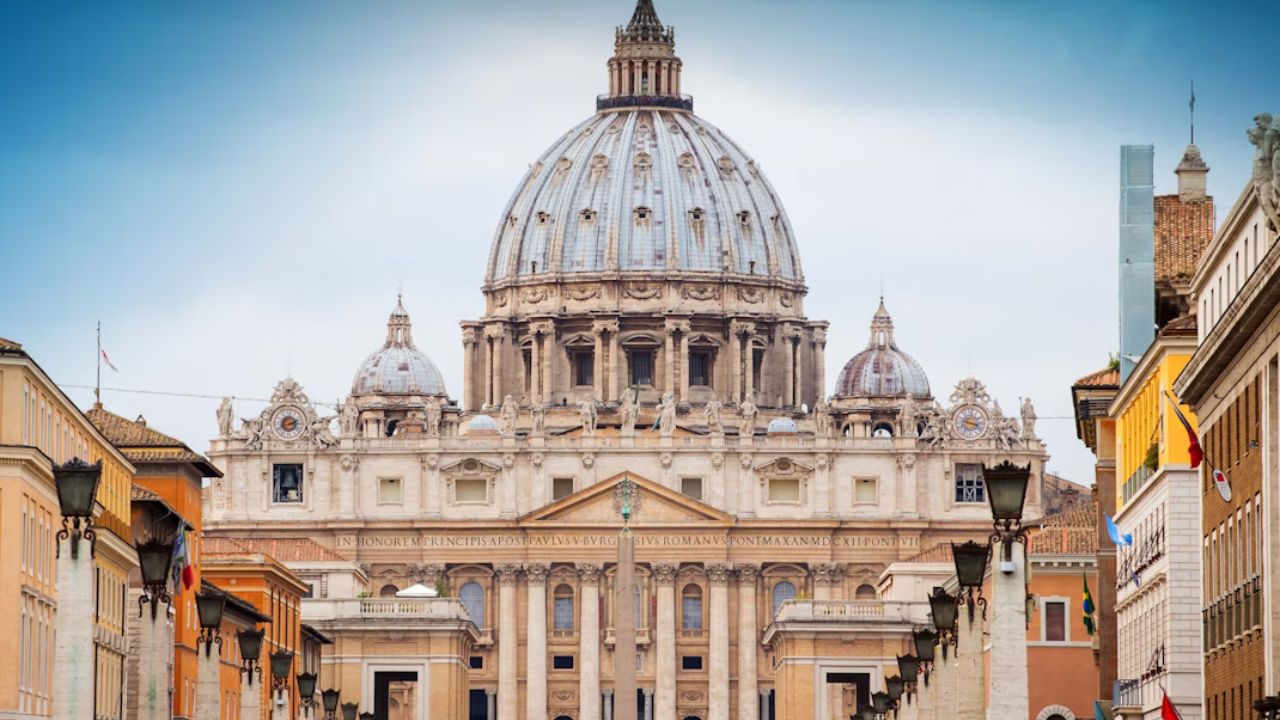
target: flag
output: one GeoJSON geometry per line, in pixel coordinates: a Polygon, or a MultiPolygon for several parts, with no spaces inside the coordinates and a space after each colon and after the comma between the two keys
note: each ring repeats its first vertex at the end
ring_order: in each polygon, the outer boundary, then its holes
{"type": "Polygon", "coordinates": [[[112,363],[107,354],[105,350],[100,349],[100,353],[103,361],[112,371],[119,372],[118,368],[112,363]]]}
{"type": "Polygon", "coordinates": [[[1203,451],[1196,433],[1187,419],[1180,409],[1172,394],[1167,392],[1172,403],[1172,406],[1175,413],[1188,435],[1188,453],[1190,457],[1190,467],[1194,469],[1200,465],[1203,459],[1203,451]]]}
{"type": "Polygon", "coordinates": [[[1103,709],[1100,702],[1096,701],[1094,703],[1094,720],[1110,720],[1107,715],[1107,714],[1103,709]]]}
{"type": "Polygon", "coordinates": [[[1166,692],[1162,691],[1163,697],[1161,708],[1161,720],[1182,720],[1182,717],[1168,697],[1166,692]]]}
{"type": "Polygon", "coordinates": [[[1108,515],[1104,515],[1106,525],[1108,533],[1113,543],[1118,546],[1131,546],[1133,543],[1133,537],[1131,533],[1122,535],[1121,534],[1112,517],[1108,515]]]}
{"type": "Polygon", "coordinates": [[[174,546],[172,566],[173,582],[175,593],[190,589],[194,583],[194,569],[190,562],[185,536],[185,528],[181,528],[178,533],[174,546]]]}
{"type": "Polygon", "coordinates": [[[1095,609],[1094,604],[1087,581],[1087,577],[1082,572],[1083,587],[1082,610],[1082,617],[1085,628],[1089,636],[1093,636],[1095,628],[1093,617],[1095,609]]]}

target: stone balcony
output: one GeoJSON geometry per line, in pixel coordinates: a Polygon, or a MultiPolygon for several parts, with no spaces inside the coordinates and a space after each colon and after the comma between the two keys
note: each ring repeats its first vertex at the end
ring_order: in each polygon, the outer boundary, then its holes
{"type": "Polygon", "coordinates": [[[774,619],[765,630],[765,643],[777,634],[797,631],[804,632],[836,632],[909,633],[913,625],[925,625],[928,621],[928,602],[899,602],[872,600],[789,600],[782,603],[774,619]]]}
{"type": "Polygon", "coordinates": [[[460,630],[471,637],[473,643],[480,644],[484,635],[471,620],[459,599],[452,598],[344,598],[340,599],[307,599],[302,602],[301,613],[303,621],[320,629],[336,630],[358,627],[365,630],[377,628],[402,631],[460,630]]]}

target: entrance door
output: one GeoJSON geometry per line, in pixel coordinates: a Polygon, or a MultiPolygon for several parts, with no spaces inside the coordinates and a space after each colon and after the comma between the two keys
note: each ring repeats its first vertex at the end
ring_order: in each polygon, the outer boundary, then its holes
{"type": "Polygon", "coordinates": [[[850,673],[828,672],[825,679],[828,684],[853,685],[856,700],[854,709],[871,704],[870,682],[870,674],[854,672],[850,673]]]}
{"type": "Polygon", "coordinates": [[[487,720],[487,695],[484,689],[472,689],[469,693],[469,707],[468,720],[487,720]]]}
{"type": "Polygon", "coordinates": [[[417,688],[418,676],[416,672],[410,671],[392,672],[391,671],[374,672],[374,720],[414,720],[418,717],[417,698],[417,688]]]}

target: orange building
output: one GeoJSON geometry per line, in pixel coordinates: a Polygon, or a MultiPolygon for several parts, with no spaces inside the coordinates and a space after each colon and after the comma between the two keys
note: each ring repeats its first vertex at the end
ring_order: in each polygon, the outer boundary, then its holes
{"type": "MultiPolygon", "coordinates": [[[[265,631],[261,653],[263,672],[261,711],[264,719],[268,717],[272,703],[281,703],[286,717],[296,717],[299,711],[296,690],[296,674],[303,671],[303,642],[300,609],[303,596],[309,587],[281,563],[271,556],[254,550],[234,540],[222,538],[206,538],[202,566],[204,580],[236,596],[270,619],[265,631]],[[270,668],[270,654],[281,650],[294,653],[293,668],[289,675],[287,691],[273,698],[269,693],[271,687],[270,668]]],[[[224,636],[224,648],[236,645],[224,636]]],[[[229,690],[231,682],[229,675],[225,680],[224,690],[229,690]]],[[[233,685],[239,690],[238,678],[233,685]]]]}
{"type": "Polygon", "coordinates": [[[136,468],[135,484],[154,494],[183,519],[188,527],[188,550],[196,575],[192,590],[176,592],[173,597],[174,654],[172,708],[176,719],[192,718],[194,713],[197,665],[195,644],[200,630],[195,609],[195,588],[200,587],[201,521],[201,489],[203,478],[221,477],[221,473],[204,458],[176,439],[150,428],[143,417],[130,420],[105,410],[99,402],[85,414],[106,438],[125,455],[136,468]]]}

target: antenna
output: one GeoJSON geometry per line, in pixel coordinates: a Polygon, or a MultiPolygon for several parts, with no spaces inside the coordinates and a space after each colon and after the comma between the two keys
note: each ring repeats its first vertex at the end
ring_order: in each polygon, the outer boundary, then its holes
{"type": "Polygon", "coordinates": [[[95,403],[100,404],[101,378],[101,362],[102,358],[101,341],[101,324],[100,319],[97,322],[97,327],[96,331],[97,341],[96,366],[95,397],[95,403]]]}
{"type": "Polygon", "coordinates": [[[1194,90],[1194,79],[1190,83],[1190,97],[1189,102],[1190,124],[1190,142],[1193,146],[1195,143],[1195,135],[1194,112],[1196,100],[1194,90]]]}

